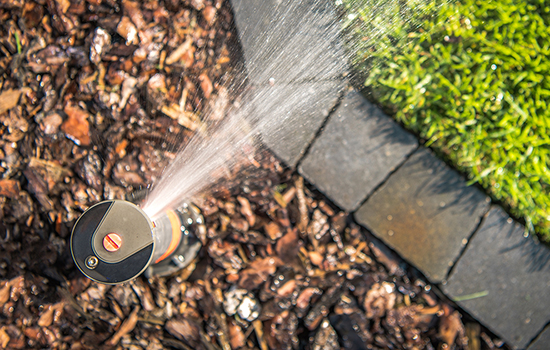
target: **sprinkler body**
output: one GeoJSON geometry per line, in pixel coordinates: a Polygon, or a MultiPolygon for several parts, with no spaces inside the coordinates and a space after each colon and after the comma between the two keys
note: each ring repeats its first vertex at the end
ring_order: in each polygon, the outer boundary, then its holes
{"type": "Polygon", "coordinates": [[[205,229],[203,218],[196,206],[186,205],[176,210],[167,210],[153,221],[135,204],[121,200],[110,200],[101,202],[91,207],[82,214],[73,227],[70,243],[71,254],[77,266],[86,276],[95,281],[108,284],[117,284],[131,280],[144,272],[147,277],[169,275],[185,267],[194,259],[201,247],[201,243],[196,234],[205,229]]]}

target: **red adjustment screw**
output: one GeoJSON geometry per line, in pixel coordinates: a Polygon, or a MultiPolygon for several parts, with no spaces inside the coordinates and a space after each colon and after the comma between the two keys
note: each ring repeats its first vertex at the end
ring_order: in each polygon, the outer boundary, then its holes
{"type": "Polygon", "coordinates": [[[104,237],[103,241],[103,245],[106,250],[110,252],[114,252],[118,250],[121,246],[122,240],[120,236],[118,234],[114,233],[109,233],[104,237]]]}

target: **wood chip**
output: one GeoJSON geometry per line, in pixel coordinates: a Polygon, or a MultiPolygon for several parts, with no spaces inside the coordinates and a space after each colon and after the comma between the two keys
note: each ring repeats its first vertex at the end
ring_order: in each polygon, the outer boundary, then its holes
{"type": "Polygon", "coordinates": [[[196,131],[197,129],[201,128],[202,125],[194,121],[194,120],[199,118],[192,112],[181,110],[177,104],[174,104],[170,106],[162,106],[161,111],[169,117],[173,119],[177,120],[178,124],[179,124],[192,131],[196,131]]]}
{"type": "Polygon", "coordinates": [[[186,52],[189,51],[193,42],[191,38],[188,38],[186,41],[179,46],[173,51],[168,56],[165,61],[165,65],[171,65],[179,61],[186,52]]]}
{"type": "Polygon", "coordinates": [[[6,333],[5,328],[6,327],[2,327],[1,329],[0,327],[0,348],[5,349],[6,349],[10,339],[9,335],[6,333]]]}
{"type": "Polygon", "coordinates": [[[299,178],[295,181],[296,191],[296,195],[298,199],[299,208],[300,214],[300,220],[297,226],[298,229],[301,234],[305,234],[309,223],[309,214],[306,200],[303,187],[304,182],[302,177],[297,177],[299,178]]]}
{"type": "Polygon", "coordinates": [[[113,346],[117,345],[121,338],[133,330],[137,324],[138,320],[138,316],[139,308],[140,307],[136,306],[127,319],[123,322],[121,326],[107,343],[109,345],[113,346]]]}

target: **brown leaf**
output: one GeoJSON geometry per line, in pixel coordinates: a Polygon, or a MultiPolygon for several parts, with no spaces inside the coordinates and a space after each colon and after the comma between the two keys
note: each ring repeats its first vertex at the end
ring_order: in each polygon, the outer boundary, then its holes
{"type": "Polygon", "coordinates": [[[20,97],[22,93],[26,93],[31,91],[31,88],[25,87],[20,89],[14,90],[16,89],[11,89],[4,91],[0,94],[0,114],[1,114],[14,107],[17,106],[20,97]]]}
{"type": "Polygon", "coordinates": [[[62,124],[61,129],[66,135],[70,139],[78,145],[86,146],[90,145],[91,141],[90,134],[90,128],[88,120],[88,113],[84,110],[78,106],[70,103],[65,106],[64,111],[68,117],[66,121],[62,124]]]}
{"type": "Polygon", "coordinates": [[[298,239],[298,234],[296,229],[289,229],[285,235],[277,241],[276,247],[276,251],[278,255],[283,261],[288,262],[292,261],[296,257],[301,245],[298,239]]]}
{"type": "Polygon", "coordinates": [[[262,283],[266,281],[268,277],[276,272],[277,268],[283,264],[280,258],[274,257],[267,257],[265,258],[258,258],[252,262],[250,264],[245,270],[241,271],[241,274],[239,282],[239,287],[249,290],[255,289],[262,283]]]}
{"type": "Polygon", "coordinates": [[[138,314],[139,308],[137,305],[126,320],[125,320],[117,331],[108,342],[109,345],[113,346],[117,344],[124,335],[132,331],[135,327],[137,323],[138,319],[138,314]]]}
{"type": "Polygon", "coordinates": [[[165,328],[168,332],[178,339],[183,340],[189,343],[189,344],[193,344],[199,341],[199,333],[200,331],[196,324],[186,319],[179,320],[171,319],[166,323],[165,328]]]}
{"type": "Polygon", "coordinates": [[[308,307],[310,305],[312,297],[316,295],[320,295],[323,293],[322,292],[319,288],[309,287],[305,289],[299,294],[299,295],[296,301],[296,307],[300,309],[304,309],[308,307]]]}
{"type": "Polygon", "coordinates": [[[0,196],[4,196],[10,198],[14,198],[18,196],[20,191],[20,186],[19,181],[14,180],[10,179],[2,179],[4,180],[0,180],[0,196]]]}

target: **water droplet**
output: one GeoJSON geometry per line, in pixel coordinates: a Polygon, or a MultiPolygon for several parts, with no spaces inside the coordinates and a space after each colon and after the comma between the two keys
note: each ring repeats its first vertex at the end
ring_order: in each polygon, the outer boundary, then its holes
{"type": "Polygon", "coordinates": [[[424,203],[420,200],[417,200],[417,205],[421,207],[423,207],[424,203]]]}
{"type": "Polygon", "coordinates": [[[270,79],[269,77],[269,84],[272,86],[276,85],[275,84],[275,80],[272,76],[270,79]]]}
{"type": "Polygon", "coordinates": [[[387,218],[388,221],[391,221],[393,219],[392,215],[388,215],[387,218]]]}
{"type": "Polygon", "coordinates": [[[491,67],[492,70],[496,70],[497,69],[497,65],[496,64],[492,64],[491,67]]]}
{"type": "Polygon", "coordinates": [[[439,205],[441,208],[445,207],[446,205],[446,203],[444,202],[440,202],[439,205]]]}
{"type": "Polygon", "coordinates": [[[394,231],[393,230],[389,230],[388,233],[389,236],[393,236],[394,235],[394,231]]]}

